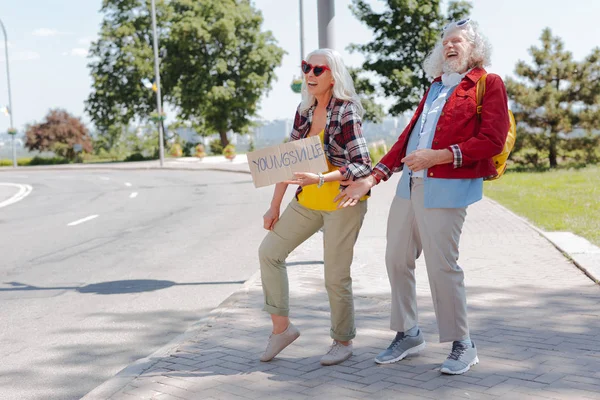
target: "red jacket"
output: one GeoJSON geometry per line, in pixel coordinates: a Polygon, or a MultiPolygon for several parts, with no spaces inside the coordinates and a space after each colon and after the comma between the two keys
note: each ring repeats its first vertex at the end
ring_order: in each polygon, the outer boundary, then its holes
{"type": "MultiPolygon", "coordinates": [[[[468,179],[487,177],[497,175],[491,158],[502,151],[509,128],[508,103],[506,90],[503,81],[498,75],[488,74],[486,81],[486,90],[482,104],[481,122],[476,116],[476,83],[486,71],[481,68],[474,68],[464,77],[445,104],[438,120],[432,143],[432,149],[442,149],[447,148],[452,151],[451,145],[457,145],[462,155],[462,163],[455,158],[454,163],[436,165],[427,169],[427,176],[435,178],[468,179]]],[[[386,181],[394,172],[398,172],[404,167],[400,160],[405,156],[409,137],[423,109],[429,89],[425,94],[410,122],[391,149],[374,168],[373,174],[386,181]]],[[[442,77],[437,77],[434,82],[440,81],[442,77]]]]}

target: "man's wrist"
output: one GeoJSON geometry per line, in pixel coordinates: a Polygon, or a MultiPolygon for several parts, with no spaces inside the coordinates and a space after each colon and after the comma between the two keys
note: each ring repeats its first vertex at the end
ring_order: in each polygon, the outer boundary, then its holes
{"type": "Polygon", "coordinates": [[[376,171],[378,170],[373,170],[372,174],[368,177],[371,178],[369,182],[371,186],[372,187],[373,187],[378,184],[382,179],[383,177],[376,171]]]}
{"type": "Polygon", "coordinates": [[[454,160],[454,155],[453,153],[450,149],[446,148],[445,149],[441,149],[437,150],[438,154],[437,160],[439,161],[435,164],[443,164],[452,163],[454,160]]]}

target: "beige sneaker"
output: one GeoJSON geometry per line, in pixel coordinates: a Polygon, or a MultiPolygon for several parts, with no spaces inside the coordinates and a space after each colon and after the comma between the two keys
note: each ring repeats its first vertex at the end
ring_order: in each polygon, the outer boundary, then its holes
{"type": "Polygon", "coordinates": [[[279,334],[271,334],[268,341],[266,349],[262,356],[261,355],[260,361],[265,362],[272,360],[278,354],[300,336],[299,330],[290,322],[286,330],[279,334]]]}
{"type": "Polygon", "coordinates": [[[320,361],[321,365],[327,366],[334,365],[338,364],[350,358],[353,352],[353,347],[351,342],[348,346],[344,345],[335,340],[334,340],[327,354],[322,357],[320,361]]]}

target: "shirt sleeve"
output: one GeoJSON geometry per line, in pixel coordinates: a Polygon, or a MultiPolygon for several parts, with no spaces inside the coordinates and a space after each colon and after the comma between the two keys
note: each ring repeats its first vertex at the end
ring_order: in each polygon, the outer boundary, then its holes
{"type": "Polygon", "coordinates": [[[453,167],[456,168],[460,168],[462,165],[462,153],[459,146],[456,144],[450,146],[450,150],[452,151],[453,155],[453,167]]]}
{"type": "Polygon", "coordinates": [[[345,143],[345,148],[350,162],[339,170],[344,178],[354,180],[360,178],[369,176],[372,171],[372,165],[369,150],[365,139],[362,133],[362,123],[361,118],[356,107],[353,103],[349,103],[343,112],[341,119],[341,142],[345,143]]]}

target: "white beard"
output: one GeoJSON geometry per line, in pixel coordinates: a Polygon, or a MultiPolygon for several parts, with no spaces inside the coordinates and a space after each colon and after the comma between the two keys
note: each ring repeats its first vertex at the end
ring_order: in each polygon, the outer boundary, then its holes
{"type": "Polygon", "coordinates": [[[449,60],[444,60],[442,67],[443,72],[448,74],[453,73],[462,73],[468,69],[468,59],[465,57],[459,59],[449,60]]]}

